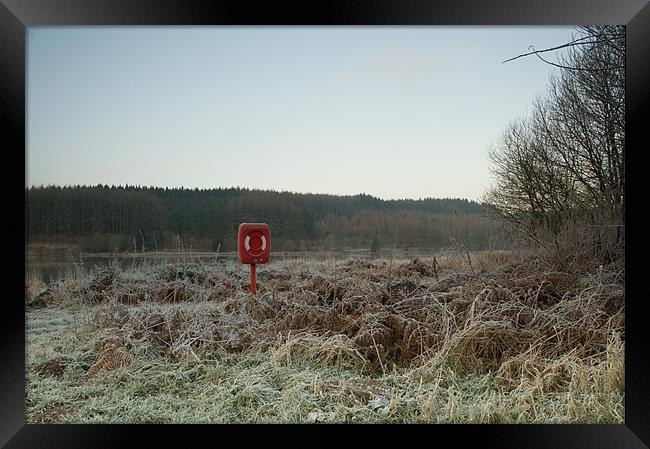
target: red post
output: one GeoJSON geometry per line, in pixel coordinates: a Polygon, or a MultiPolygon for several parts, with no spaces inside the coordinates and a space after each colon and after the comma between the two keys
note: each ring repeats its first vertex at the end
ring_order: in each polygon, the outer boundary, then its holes
{"type": "Polygon", "coordinates": [[[250,289],[251,291],[255,296],[256,292],[256,265],[254,264],[250,264],[250,289]]]}

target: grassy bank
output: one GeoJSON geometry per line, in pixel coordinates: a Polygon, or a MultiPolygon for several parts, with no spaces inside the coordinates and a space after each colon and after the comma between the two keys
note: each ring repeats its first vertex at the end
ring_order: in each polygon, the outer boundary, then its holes
{"type": "Polygon", "coordinates": [[[276,262],[259,268],[257,297],[247,293],[247,268],[231,263],[149,264],[123,269],[116,265],[77,274],[48,286],[32,280],[26,287],[27,313],[27,422],[197,422],[454,422],[621,423],[624,419],[624,315],[622,273],[605,268],[593,273],[556,272],[534,258],[484,254],[470,262],[464,259],[401,261],[276,262]]]}

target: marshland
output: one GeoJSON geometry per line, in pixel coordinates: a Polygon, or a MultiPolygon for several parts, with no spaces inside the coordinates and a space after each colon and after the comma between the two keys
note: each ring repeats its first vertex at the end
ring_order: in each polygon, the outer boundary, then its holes
{"type": "Polygon", "coordinates": [[[258,295],[249,293],[247,268],[234,261],[159,262],[145,260],[125,268],[118,262],[75,271],[46,283],[34,278],[26,281],[27,321],[27,422],[143,423],[148,422],[319,422],[622,423],[624,419],[624,270],[619,266],[598,267],[590,272],[559,271],[541,257],[523,253],[486,251],[473,253],[450,252],[425,259],[347,259],[323,261],[293,260],[272,262],[258,269],[258,295]]]}

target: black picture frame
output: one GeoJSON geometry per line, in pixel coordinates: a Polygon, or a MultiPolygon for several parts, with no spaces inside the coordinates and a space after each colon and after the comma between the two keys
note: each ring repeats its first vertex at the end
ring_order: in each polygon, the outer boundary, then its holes
{"type": "MultiPolygon", "coordinates": [[[[484,447],[549,448],[643,448],[650,444],[650,396],[648,386],[650,374],[650,354],[644,342],[643,290],[649,244],[650,220],[643,217],[644,199],[650,191],[644,181],[642,150],[647,147],[643,119],[650,108],[650,7],[647,0],[604,0],[488,1],[450,0],[442,2],[377,0],[373,1],[304,2],[297,6],[267,2],[254,5],[245,2],[186,0],[151,1],[69,0],[3,0],[0,4],[0,108],[4,128],[5,154],[16,159],[5,163],[3,198],[11,207],[0,217],[1,235],[13,253],[19,253],[22,243],[15,237],[26,229],[17,212],[24,204],[24,196],[18,192],[19,164],[25,164],[26,145],[25,124],[25,56],[27,27],[42,25],[441,25],[546,25],[623,24],[627,29],[626,96],[627,109],[626,124],[626,256],[625,425],[442,425],[398,427],[382,426],[360,426],[364,436],[384,439],[387,431],[406,430],[411,438],[423,437],[425,442],[442,445],[443,438],[455,447],[475,440],[484,447]]],[[[0,445],[10,448],[63,447],[134,447],[137,441],[156,442],[157,446],[199,445],[198,438],[206,438],[214,444],[225,443],[235,430],[242,438],[250,428],[242,426],[173,426],[25,424],[25,308],[19,297],[19,273],[6,274],[9,286],[0,315],[0,349],[3,365],[0,369],[0,445]]],[[[308,426],[289,426],[290,439],[283,438],[280,443],[312,443],[296,437],[308,426]]],[[[279,426],[256,426],[255,431],[265,432],[279,426]]],[[[329,429],[333,427],[310,425],[310,429],[329,429]]],[[[11,259],[14,270],[19,266],[11,259]]]]}

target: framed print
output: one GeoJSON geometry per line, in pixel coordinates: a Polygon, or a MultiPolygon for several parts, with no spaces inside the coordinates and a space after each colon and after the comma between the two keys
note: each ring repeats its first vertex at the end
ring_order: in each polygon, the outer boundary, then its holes
{"type": "Polygon", "coordinates": [[[18,234],[24,233],[24,304],[18,298],[18,275],[7,274],[2,340],[0,443],[8,447],[120,447],[136,439],[181,444],[190,434],[215,439],[245,435],[252,423],[254,431],[324,429],[306,424],[385,424],[346,427],[379,437],[395,430],[467,444],[475,438],[495,447],[643,448],[649,443],[647,367],[642,307],[649,224],[644,216],[643,123],[648,107],[648,53],[650,8],[644,0],[548,2],[341,2],[295,7],[218,2],[5,1],[0,6],[3,71],[0,96],[7,138],[5,188],[10,206],[3,216],[2,229],[11,254],[19,253],[18,234]]]}

